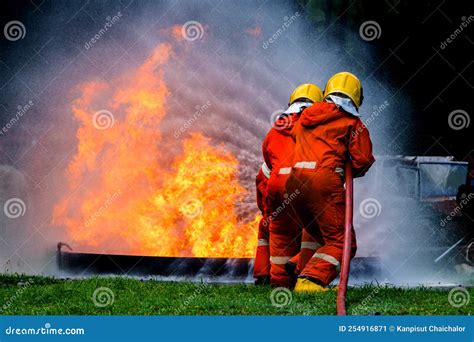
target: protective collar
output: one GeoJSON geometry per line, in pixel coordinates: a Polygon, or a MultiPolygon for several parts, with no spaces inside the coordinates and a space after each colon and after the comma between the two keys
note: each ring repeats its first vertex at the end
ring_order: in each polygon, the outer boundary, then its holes
{"type": "Polygon", "coordinates": [[[358,113],[358,111],[355,105],[352,100],[348,98],[344,98],[336,95],[329,95],[325,98],[327,102],[331,102],[335,104],[339,107],[341,108],[348,113],[358,117],[362,116],[358,113]]]}
{"type": "Polygon", "coordinates": [[[299,113],[305,108],[312,106],[313,103],[309,102],[295,102],[289,106],[286,111],[283,112],[283,114],[299,113]]]}

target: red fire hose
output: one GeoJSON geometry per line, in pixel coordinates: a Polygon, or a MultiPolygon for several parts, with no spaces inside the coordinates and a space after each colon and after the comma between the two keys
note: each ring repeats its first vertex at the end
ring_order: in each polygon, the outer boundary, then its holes
{"type": "Polygon", "coordinates": [[[343,255],[341,267],[339,286],[337,296],[337,315],[346,315],[346,296],[350,267],[352,238],[353,210],[353,185],[352,164],[350,160],[348,160],[345,166],[345,183],[346,187],[345,206],[345,229],[343,249],[343,255]]]}

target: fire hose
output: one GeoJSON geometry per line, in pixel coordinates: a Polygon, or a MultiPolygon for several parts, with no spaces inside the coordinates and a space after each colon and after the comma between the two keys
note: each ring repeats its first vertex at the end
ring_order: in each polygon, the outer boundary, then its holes
{"type": "Polygon", "coordinates": [[[350,269],[352,237],[353,209],[353,183],[352,164],[349,158],[345,166],[345,184],[346,188],[345,201],[345,228],[343,248],[343,253],[340,276],[339,285],[337,295],[337,315],[347,315],[346,306],[346,297],[347,287],[350,269]]]}

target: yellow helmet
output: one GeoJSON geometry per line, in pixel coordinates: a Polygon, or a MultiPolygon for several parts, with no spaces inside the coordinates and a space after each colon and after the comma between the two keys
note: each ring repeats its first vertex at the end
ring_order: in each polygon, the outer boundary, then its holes
{"type": "Polygon", "coordinates": [[[341,93],[346,95],[353,101],[358,109],[362,103],[363,99],[363,89],[360,80],[353,74],[349,72],[339,72],[331,77],[327,82],[325,89],[324,98],[331,94],[337,93],[341,93]]]}
{"type": "Polygon", "coordinates": [[[290,97],[288,105],[290,105],[296,101],[300,99],[308,99],[312,101],[313,102],[318,102],[322,100],[323,96],[321,89],[317,86],[313,84],[302,84],[295,88],[290,97]]]}

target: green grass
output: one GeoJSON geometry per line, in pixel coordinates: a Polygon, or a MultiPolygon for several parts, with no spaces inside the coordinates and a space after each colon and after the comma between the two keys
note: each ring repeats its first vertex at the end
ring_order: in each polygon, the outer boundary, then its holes
{"type": "MultiPolygon", "coordinates": [[[[52,278],[17,275],[0,275],[0,314],[5,315],[330,315],[335,314],[335,305],[336,295],[335,291],[314,295],[300,295],[292,293],[291,303],[282,307],[273,306],[270,299],[273,288],[269,287],[256,287],[252,285],[218,285],[169,282],[143,281],[126,278],[93,278],[82,280],[60,280],[52,278]],[[112,304],[102,307],[95,305],[93,298],[94,291],[101,287],[109,288],[113,293],[114,299],[112,304]]],[[[458,308],[451,305],[448,300],[448,290],[422,288],[408,289],[389,287],[366,286],[358,288],[351,288],[348,292],[348,309],[350,314],[415,315],[468,315],[474,313],[474,288],[468,289],[471,302],[458,308]]],[[[107,301],[105,295],[102,300],[107,301]]]]}

